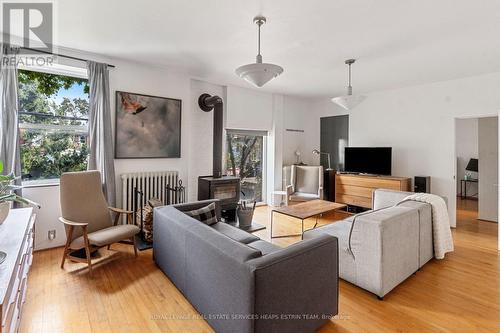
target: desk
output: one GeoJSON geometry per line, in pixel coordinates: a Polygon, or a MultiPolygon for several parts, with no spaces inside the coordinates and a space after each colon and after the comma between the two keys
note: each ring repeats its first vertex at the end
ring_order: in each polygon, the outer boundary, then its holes
{"type": "Polygon", "coordinates": [[[460,198],[462,199],[466,199],[467,197],[467,183],[478,183],[478,179],[461,179],[460,182],[460,198]]]}

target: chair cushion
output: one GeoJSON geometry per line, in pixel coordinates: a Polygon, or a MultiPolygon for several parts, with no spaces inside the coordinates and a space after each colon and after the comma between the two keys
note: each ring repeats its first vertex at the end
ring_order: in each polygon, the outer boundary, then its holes
{"type": "Polygon", "coordinates": [[[290,195],[290,200],[295,201],[307,201],[311,200],[320,199],[320,196],[317,194],[306,193],[300,192],[296,192],[290,195]]]}
{"type": "Polygon", "coordinates": [[[319,167],[305,166],[296,166],[295,169],[296,174],[295,177],[295,192],[300,192],[316,194],[317,195],[319,191],[319,180],[320,174],[319,176],[320,169],[319,167]]]}
{"type": "Polygon", "coordinates": [[[212,202],[206,206],[201,208],[189,211],[185,211],[184,213],[189,216],[195,219],[208,225],[211,225],[217,223],[216,210],[216,208],[215,203],[212,202]]]}
{"type": "Polygon", "coordinates": [[[262,255],[265,255],[281,250],[281,247],[278,246],[268,242],[262,240],[258,240],[247,244],[249,246],[253,248],[261,251],[262,255]]]}
{"type": "MultiPolygon", "coordinates": [[[[88,234],[88,237],[90,245],[101,246],[108,245],[123,240],[130,238],[139,232],[140,230],[138,226],[127,224],[123,225],[119,225],[106,228],[93,232],[88,234]]],[[[81,236],[76,238],[71,242],[70,247],[72,249],[80,249],[85,247],[84,238],[81,236]]]]}
{"type": "Polygon", "coordinates": [[[219,222],[210,226],[214,229],[232,239],[238,242],[245,244],[255,241],[260,240],[260,238],[247,232],[223,222],[219,222]]]}

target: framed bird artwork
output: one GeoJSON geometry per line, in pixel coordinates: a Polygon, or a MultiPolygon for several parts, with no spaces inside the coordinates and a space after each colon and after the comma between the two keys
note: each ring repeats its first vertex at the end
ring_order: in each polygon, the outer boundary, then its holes
{"type": "Polygon", "coordinates": [[[120,159],[143,158],[181,158],[181,113],[182,101],[177,99],[153,96],[120,91],[116,91],[115,153],[115,158],[120,159]]]}

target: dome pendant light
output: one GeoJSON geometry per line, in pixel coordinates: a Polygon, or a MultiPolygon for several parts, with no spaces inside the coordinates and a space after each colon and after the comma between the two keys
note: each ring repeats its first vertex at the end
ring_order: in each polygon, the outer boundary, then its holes
{"type": "Polygon", "coordinates": [[[262,63],[262,56],[260,52],[260,34],[261,26],[266,22],[266,18],[262,16],[258,16],[254,18],[254,23],[258,24],[258,54],[256,57],[256,63],[249,64],[238,67],[235,72],[239,77],[256,86],[257,87],[261,87],[269,81],[283,73],[283,68],[277,65],[268,63],[262,63]]]}
{"type": "Polygon", "coordinates": [[[367,97],[360,95],[352,95],[351,76],[351,66],[355,61],[355,59],[349,59],[344,62],[349,66],[348,73],[348,80],[347,95],[333,98],[330,100],[334,103],[340,106],[346,110],[350,110],[355,107],[363,101],[367,97]]]}

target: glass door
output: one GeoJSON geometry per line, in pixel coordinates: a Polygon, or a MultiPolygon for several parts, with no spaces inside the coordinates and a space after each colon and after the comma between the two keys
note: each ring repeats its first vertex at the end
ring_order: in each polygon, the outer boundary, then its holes
{"type": "Polygon", "coordinates": [[[266,142],[267,132],[259,131],[235,130],[227,130],[226,140],[227,144],[226,157],[226,171],[227,175],[235,176],[241,178],[241,191],[240,196],[241,200],[255,201],[259,203],[265,201],[265,168],[266,142]]]}

